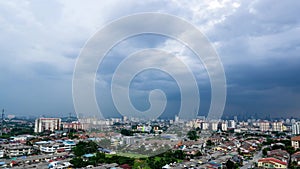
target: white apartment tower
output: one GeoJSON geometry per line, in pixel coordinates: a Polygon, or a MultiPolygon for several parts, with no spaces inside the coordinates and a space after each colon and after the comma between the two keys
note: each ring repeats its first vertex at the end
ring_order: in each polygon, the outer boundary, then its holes
{"type": "Polygon", "coordinates": [[[210,126],[211,124],[211,130],[213,131],[217,131],[218,129],[218,121],[215,121],[211,122],[210,126]]]}
{"type": "Polygon", "coordinates": [[[270,123],[267,121],[263,121],[259,122],[259,125],[260,131],[269,131],[270,129],[270,123]]]}
{"type": "Polygon", "coordinates": [[[275,131],[282,132],[283,130],[283,123],[281,122],[272,122],[272,130],[275,131]]]}
{"type": "Polygon", "coordinates": [[[175,123],[178,123],[179,121],[179,116],[177,115],[175,115],[175,123]]]}
{"type": "Polygon", "coordinates": [[[221,127],[222,131],[227,131],[228,129],[228,121],[224,121],[221,123],[221,127]]]}
{"type": "Polygon", "coordinates": [[[294,122],[292,125],[292,134],[295,135],[299,135],[300,133],[300,122],[294,122]]]}
{"type": "Polygon", "coordinates": [[[202,122],[202,130],[208,130],[209,128],[209,123],[207,122],[202,122]]]}
{"type": "Polygon", "coordinates": [[[60,129],[61,121],[61,119],[59,118],[39,118],[35,120],[35,127],[34,132],[39,133],[44,131],[47,130],[53,131],[58,130],[60,129]]]}
{"type": "Polygon", "coordinates": [[[227,127],[232,128],[236,128],[236,122],[233,120],[229,120],[229,126],[227,127]]]}

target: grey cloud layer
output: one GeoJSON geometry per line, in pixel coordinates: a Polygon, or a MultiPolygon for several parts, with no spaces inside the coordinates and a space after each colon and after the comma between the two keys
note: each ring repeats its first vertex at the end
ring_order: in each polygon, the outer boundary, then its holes
{"type": "MultiPolygon", "coordinates": [[[[76,58],[85,42],[94,32],[110,21],[119,17],[138,12],[163,12],[173,14],[186,19],[197,26],[205,33],[215,46],[224,65],[228,84],[228,95],[225,113],[257,112],[262,113],[269,113],[280,117],[283,111],[288,116],[297,116],[300,109],[297,102],[300,98],[300,79],[299,75],[300,59],[300,31],[299,14],[300,2],[296,1],[175,1],[149,1],[143,2],[129,1],[125,3],[118,1],[103,2],[91,1],[84,3],[77,1],[51,1],[46,3],[38,1],[24,1],[18,2],[0,1],[0,83],[2,88],[0,98],[0,106],[15,114],[43,114],[66,113],[74,111],[72,103],[71,86],[72,74],[76,58]]],[[[177,52],[183,54],[182,59],[190,63],[198,81],[201,94],[201,109],[203,114],[208,111],[210,88],[207,75],[201,62],[195,60],[187,49],[183,49],[176,43],[172,43],[166,38],[138,37],[134,40],[129,40],[123,43],[108,55],[103,68],[98,74],[102,76],[97,78],[97,92],[110,83],[110,75],[119,61],[133,51],[148,47],[159,47],[177,52]]],[[[170,102],[167,108],[170,112],[178,111],[178,104],[179,100],[178,89],[171,79],[156,72],[149,72],[139,76],[132,86],[141,91],[152,89],[152,85],[144,86],[137,83],[144,78],[155,82],[154,86],[164,88],[166,83],[173,84],[174,89],[167,92],[170,102]],[[153,75],[159,76],[151,79],[153,75]]],[[[142,109],[150,105],[145,99],[146,93],[137,99],[135,105],[142,109]]],[[[104,96],[98,96],[99,100],[111,97],[107,91],[104,96]]],[[[107,110],[116,111],[108,100],[107,110]]]]}

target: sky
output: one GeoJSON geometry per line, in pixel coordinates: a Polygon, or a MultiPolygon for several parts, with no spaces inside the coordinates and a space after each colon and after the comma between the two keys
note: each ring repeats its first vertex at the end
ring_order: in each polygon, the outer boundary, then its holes
{"type": "MultiPolygon", "coordinates": [[[[206,36],[217,52],[223,64],[226,77],[227,93],[223,117],[229,117],[233,115],[261,118],[268,117],[300,117],[300,17],[300,1],[293,0],[279,1],[268,0],[262,1],[258,0],[244,1],[233,0],[181,1],[177,0],[165,1],[158,0],[148,1],[97,1],[59,0],[47,1],[34,0],[28,1],[8,1],[0,0],[0,107],[5,109],[6,114],[44,116],[65,116],[75,112],[72,95],[72,78],[77,58],[87,41],[98,31],[106,25],[121,17],[144,12],[157,12],[174,15],[184,19],[194,25],[206,36]]],[[[113,73],[122,60],[135,51],[147,48],[159,48],[170,52],[182,59],[192,71],[197,81],[200,95],[200,104],[199,115],[206,115],[209,109],[211,97],[210,80],[202,62],[196,59],[195,54],[186,47],[176,40],[157,35],[142,35],[129,38],[116,45],[106,56],[98,70],[95,87],[98,105],[105,116],[112,117],[118,114],[111,95],[111,82],[113,73]]],[[[181,99],[178,85],[171,76],[164,72],[156,70],[147,70],[138,74],[133,80],[130,86],[130,96],[132,103],[138,110],[145,111],[151,106],[148,100],[149,92],[154,89],[160,89],[165,92],[168,101],[162,117],[172,117],[179,111],[181,99]]]]}

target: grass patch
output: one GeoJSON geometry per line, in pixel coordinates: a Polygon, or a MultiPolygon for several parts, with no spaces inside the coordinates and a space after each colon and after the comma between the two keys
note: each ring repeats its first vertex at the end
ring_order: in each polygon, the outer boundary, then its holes
{"type": "Polygon", "coordinates": [[[121,152],[117,153],[117,155],[122,156],[133,158],[145,158],[149,157],[146,155],[131,153],[126,153],[121,152]]]}

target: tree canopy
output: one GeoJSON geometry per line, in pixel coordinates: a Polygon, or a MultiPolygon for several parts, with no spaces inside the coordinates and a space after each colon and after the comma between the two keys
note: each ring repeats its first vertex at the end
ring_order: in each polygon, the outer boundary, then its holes
{"type": "Polygon", "coordinates": [[[197,131],[195,130],[191,130],[187,133],[187,137],[191,140],[196,140],[200,137],[197,135],[197,131]]]}

